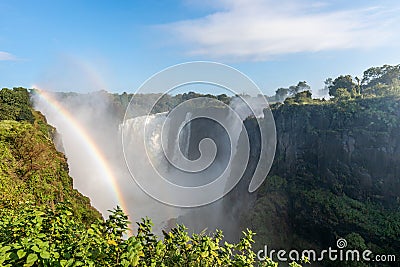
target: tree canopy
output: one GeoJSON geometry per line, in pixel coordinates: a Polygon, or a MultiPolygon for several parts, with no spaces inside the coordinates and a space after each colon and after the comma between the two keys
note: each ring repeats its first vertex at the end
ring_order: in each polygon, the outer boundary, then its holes
{"type": "MultiPolygon", "coordinates": [[[[342,88],[352,95],[355,95],[356,93],[356,88],[357,84],[353,82],[353,79],[351,75],[342,75],[333,80],[332,84],[328,87],[329,89],[329,95],[335,97],[339,96],[338,95],[338,89],[341,88],[342,88]]],[[[342,91],[344,90],[339,90],[342,91]]]]}
{"type": "Polygon", "coordinates": [[[400,92],[400,65],[390,66],[392,65],[384,65],[380,67],[372,67],[364,71],[363,78],[361,82],[362,93],[365,94],[384,95],[396,93],[400,92]]]}
{"type": "Polygon", "coordinates": [[[34,118],[31,110],[31,106],[30,97],[27,89],[18,87],[12,89],[4,88],[0,90],[0,120],[13,120],[20,121],[24,120],[26,121],[33,122],[34,118]]]}

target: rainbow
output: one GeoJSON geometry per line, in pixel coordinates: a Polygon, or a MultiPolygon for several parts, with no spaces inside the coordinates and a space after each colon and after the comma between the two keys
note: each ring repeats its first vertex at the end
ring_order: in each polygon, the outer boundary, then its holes
{"type": "MultiPolygon", "coordinates": [[[[106,180],[108,184],[112,189],[115,194],[118,204],[123,210],[125,214],[128,214],[128,210],[121,191],[110,167],[108,163],[103,154],[91,137],[86,131],[84,127],[74,118],[72,114],[67,110],[49,93],[43,90],[33,87],[38,96],[43,100],[62,117],[68,124],[78,135],[82,140],[86,147],[86,149],[99,166],[100,170],[105,176],[106,180]]],[[[131,230],[128,231],[131,233],[131,230]]]]}

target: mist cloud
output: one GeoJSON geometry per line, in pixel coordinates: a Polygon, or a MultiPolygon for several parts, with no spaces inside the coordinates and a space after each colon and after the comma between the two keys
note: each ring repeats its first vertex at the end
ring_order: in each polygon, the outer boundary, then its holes
{"type": "Polygon", "coordinates": [[[235,1],[219,0],[209,6],[218,10],[206,16],[196,19],[180,21],[161,26],[162,28],[173,35],[182,43],[186,45],[188,53],[194,55],[201,55],[216,58],[227,58],[235,60],[249,60],[260,61],[267,60],[274,56],[291,53],[375,47],[388,43],[395,35],[394,29],[397,20],[396,15],[397,11],[392,7],[365,6],[350,10],[335,10],[333,5],[300,1],[286,0],[282,1],[240,0],[235,1]]]}

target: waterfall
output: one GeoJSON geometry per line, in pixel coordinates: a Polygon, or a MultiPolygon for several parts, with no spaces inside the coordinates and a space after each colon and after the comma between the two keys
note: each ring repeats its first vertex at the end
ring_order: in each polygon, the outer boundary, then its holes
{"type": "MultiPolygon", "coordinates": [[[[168,113],[161,113],[132,118],[125,121],[120,127],[124,142],[124,147],[128,148],[126,161],[133,161],[138,168],[132,169],[130,174],[141,176],[145,175],[147,180],[151,181],[153,187],[157,187],[159,191],[166,191],[159,183],[159,174],[172,183],[184,186],[198,186],[209,183],[220,176],[225,171],[228,175],[225,182],[219,187],[213,189],[222,195],[230,183],[229,174],[234,164],[230,157],[236,157],[237,143],[242,132],[243,123],[232,118],[233,114],[228,111],[222,116],[230,122],[227,130],[214,121],[204,118],[191,120],[195,115],[191,112],[184,113],[178,118],[168,118],[168,113]],[[165,155],[167,148],[172,152],[172,159],[185,168],[185,163],[178,154],[182,153],[186,159],[195,160],[199,157],[199,144],[205,138],[211,139],[216,143],[217,153],[214,160],[210,166],[198,173],[186,173],[170,163],[165,155]],[[168,146],[162,148],[162,131],[166,131],[164,137],[168,146]],[[229,137],[227,131],[233,133],[229,137]]],[[[157,202],[153,206],[147,197],[145,202],[138,200],[141,206],[152,210],[157,209],[156,221],[173,222],[183,223],[195,232],[199,232],[206,228],[210,231],[220,229],[232,232],[238,229],[232,229],[234,222],[226,223],[227,216],[222,199],[208,205],[195,208],[175,209],[173,215],[169,209],[170,207],[157,202]]],[[[206,190],[203,194],[209,194],[206,190]]]]}
{"type": "Polygon", "coordinates": [[[162,127],[166,119],[167,113],[159,113],[147,116],[141,116],[133,118],[127,120],[119,126],[120,130],[120,134],[123,134],[123,138],[125,141],[125,149],[128,148],[129,150],[126,154],[132,153],[138,157],[138,160],[146,155],[136,153],[143,148],[144,143],[146,143],[146,151],[148,156],[152,158],[154,162],[158,163],[160,166],[165,163],[165,159],[163,155],[163,150],[161,144],[161,135],[162,127]],[[144,131],[146,128],[146,132],[144,131]]]}
{"type": "MultiPolygon", "coordinates": [[[[126,205],[130,221],[135,222],[147,216],[153,220],[155,233],[161,234],[163,228],[174,227],[176,223],[182,223],[196,233],[206,228],[211,231],[217,228],[227,232],[240,232],[231,220],[238,219],[229,213],[235,208],[240,209],[243,201],[240,197],[231,197],[232,194],[211,204],[193,208],[179,208],[164,204],[148,195],[135,180],[135,176],[141,176],[162,195],[190,202],[193,198],[191,194],[182,195],[176,194],[163,186],[160,175],[171,183],[184,187],[198,187],[210,184],[225,172],[225,176],[220,184],[214,184],[200,194],[208,196],[214,193],[222,196],[229,185],[231,174],[240,173],[241,165],[232,162],[232,158],[239,158],[247,153],[239,152],[237,145],[243,130],[242,119],[246,117],[242,115],[238,121],[234,114],[226,108],[217,107],[188,109],[171,116],[171,112],[132,117],[117,126],[118,116],[108,110],[111,105],[106,98],[77,95],[66,98],[61,97],[57,99],[63,106],[86,131],[91,140],[102,153],[110,166],[119,189],[118,195],[122,197],[126,205]],[[193,162],[202,157],[213,161],[199,172],[188,172],[177,167],[170,160],[184,167],[193,166],[193,162]],[[202,142],[207,139],[215,143],[216,152],[215,158],[201,150],[202,142]],[[128,170],[126,162],[134,162],[135,168],[128,170]],[[125,144],[121,146],[121,135],[125,144]],[[225,123],[222,127],[217,121],[225,123]],[[171,158],[167,157],[167,153],[171,153],[171,158]],[[216,121],[209,119],[215,117],[216,121]],[[200,119],[199,114],[204,115],[200,119]]],[[[88,196],[92,201],[93,205],[106,216],[108,210],[116,206],[116,201],[112,198],[115,194],[105,180],[98,178],[103,176],[97,162],[93,161],[90,152],[82,149],[85,145],[80,140],[68,121],[50,108],[48,104],[35,100],[35,106],[45,114],[50,124],[54,125],[61,134],[72,177],[76,188],[88,196]]],[[[247,188],[243,187],[242,194],[247,193],[247,188]]],[[[195,167],[202,164],[194,163],[195,167]]]]}
{"type": "MultiPolygon", "coordinates": [[[[124,141],[125,157],[125,161],[135,161],[135,166],[140,166],[140,168],[131,169],[130,172],[131,179],[135,180],[135,175],[145,176],[151,183],[161,191],[164,190],[159,184],[158,176],[154,169],[158,170],[162,173],[167,173],[169,168],[168,162],[164,155],[161,139],[161,134],[164,126],[167,131],[168,123],[166,125],[167,113],[158,113],[153,115],[135,117],[124,121],[119,127],[119,131],[122,136],[124,141]]],[[[175,227],[176,218],[183,215],[187,212],[182,209],[165,205],[152,198],[141,189],[137,184],[132,181],[135,185],[135,190],[131,192],[130,196],[131,200],[130,202],[133,212],[141,217],[147,216],[153,220],[155,233],[161,235],[161,231],[168,228],[175,227]]]]}
{"type": "Polygon", "coordinates": [[[184,150],[184,156],[188,158],[189,158],[189,152],[191,133],[191,124],[190,119],[191,121],[192,113],[190,112],[188,112],[185,117],[185,121],[181,124],[185,126],[184,127],[180,133],[180,135],[177,141],[178,142],[179,142],[179,147],[182,148],[183,146],[184,150]],[[181,144],[180,140],[182,140],[182,142],[181,144]]]}

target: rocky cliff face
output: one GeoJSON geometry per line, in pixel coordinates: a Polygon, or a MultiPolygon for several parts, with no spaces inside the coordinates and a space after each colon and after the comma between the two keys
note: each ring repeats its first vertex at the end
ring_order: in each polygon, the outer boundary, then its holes
{"type": "Polygon", "coordinates": [[[397,207],[400,190],[400,184],[399,180],[400,172],[400,109],[398,101],[393,99],[368,99],[346,104],[313,105],[295,106],[283,106],[274,112],[278,136],[277,154],[273,172],[285,177],[291,177],[295,176],[306,177],[311,175],[313,179],[307,180],[310,185],[317,185],[321,188],[329,189],[338,194],[345,194],[353,199],[366,201],[368,200],[380,202],[388,207],[397,207]]]}
{"type": "MultiPolygon", "coordinates": [[[[400,103],[398,98],[389,97],[385,98],[360,99],[348,102],[299,105],[282,105],[273,109],[277,132],[277,151],[271,171],[263,186],[256,193],[256,197],[249,198],[244,190],[235,190],[231,196],[237,199],[248,199],[247,206],[255,207],[250,210],[246,208],[240,212],[242,228],[251,226],[258,234],[257,241],[260,246],[266,244],[275,248],[320,248],[335,247],[337,237],[346,237],[351,247],[366,246],[376,253],[389,251],[396,252],[400,251],[400,103]]],[[[249,185],[250,174],[241,183],[249,185]]],[[[252,157],[257,158],[257,149],[253,149],[252,157]]],[[[256,135],[258,129],[254,128],[252,133],[256,135]]]]}

